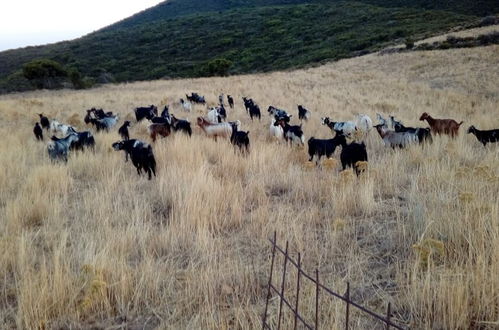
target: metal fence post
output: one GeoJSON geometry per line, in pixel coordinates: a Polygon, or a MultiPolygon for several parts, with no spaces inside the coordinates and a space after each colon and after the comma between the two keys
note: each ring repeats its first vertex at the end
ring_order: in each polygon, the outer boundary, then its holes
{"type": "Polygon", "coordinates": [[[350,297],[350,286],[348,281],[347,283],[347,289],[345,294],[346,306],[345,324],[345,329],[348,330],[349,326],[349,315],[350,297]]]}
{"type": "Polygon", "coordinates": [[[285,284],[286,270],[288,259],[288,240],[286,243],[286,247],[284,256],[284,260],[283,271],[281,287],[280,302],[278,318],[278,325],[277,329],[279,330],[280,328],[282,315],[282,311],[284,296],[285,284]]]}
{"type": "Polygon", "coordinates": [[[298,315],[299,311],[298,312],[300,287],[301,267],[301,255],[302,254],[298,253],[298,258],[297,277],[297,288],[296,297],[295,310],[294,329],[296,330],[297,328],[298,315]]]}
{"type": "Polygon", "coordinates": [[[277,241],[276,240],[276,230],[274,233],[273,244],[272,253],[271,264],[269,280],[268,285],[268,290],[264,315],[262,329],[265,329],[268,310],[269,301],[271,294],[271,286],[273,274],[273,270],[275,257],[277,241]]]}
{"type": "Polygon", "coordinates": [[[390,326],[390,320],[391,308],[391,304],[389,301],[387,311],[386,326],[387,324],[386,329],[389,330],[390,326]]]}
{"type": "Polygon", "coordinates": [[[319,283],[319,272],[317,268],[316,270],[316,301],[315,320],[315,329],[318,330],[319,328],[319,316],[318,318],[319,312],[318,314],[319,306],[319,288],[320,290],[319,283]]]}

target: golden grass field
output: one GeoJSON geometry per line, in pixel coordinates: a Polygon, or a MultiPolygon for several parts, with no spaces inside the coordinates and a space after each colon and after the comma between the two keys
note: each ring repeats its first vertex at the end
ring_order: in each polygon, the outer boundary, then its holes
{"type": "MultiPolygon", "coordinates": [[[[341,293],[349,280],[354,300],[382,314],[391,301],[394,322],[415,329],[498,329],[499,320],[499,148],[493,144],[484,148],[474,136],[465,134],[471,124],[480,129],[499,128],[499,45],[482,48],[365,56],[304,70],[219,78],[172,80],[113,85],[82,91],[43,91],[0,96],[0,291],[0,329],[26,329],[122,329],[251,329],[261,327],[270,262],[270,238],[275,230],[282,245],[288,239],[292,253],[302,252],[304,268],[311,273],[318,267],[323,283],[341,293]],[[350,171],[340,172],[339,159],[320,168],[307,165],[306,148],[290,148],[269,139],[267,107],[271,104],[291,111],[297,123],[297,103],[313,111],[311,120],[303,125],[306,137],[326,138],[333,135],[319,121],[324,114],[340,120],[352,120],[357,113],[366,113],[375,121],[375,113],[392,114],[410,126],[428,126],[417,119],[425,111],[437,118],[453,118],[464,123],[456,140],[436,136],[432,145],[393,151],[384,147],[375,129],[368,136],[369,170],[358,179],[350,171]],[[193,122],[193,136],[173,135],[153,144],[159,173],[153,180],[138,176],[131,162],[124,164],[124,154],[112,150],[111,143],[119,140],[118,132],[96,134],[96,152],[72,153],[67,164],[52,164],[48,157],[46,143],[36,142],[31,131],[39,112],[86,130],[83,120],[86,108],[99,107],[121,114],[121,120],[133,117],[132,110],[135,106],[173,104],[170,111],[193,122]],[[250,130],[251,151],[248,157],[239,156],[227,141],[207,139],[195,124],[195,118],[206,110],[198,105],[191,114],[181,112],[177,99],[192,91],[200,92],[213,105],[221,92],[235,96],[236,110],[228,110],[229,120],[241,119],[243,130],[250,130]],[[263,110],[262,122],[251,122],[243,107],[241,96],[251,96],[263,110]]],[[[343,328],[344,304],[322,295],[320,317],[323,329],[343,328]]],[[[313,321],[314,287],[304,285],[299,309],[306,318],[313,321]]],[[[383,326],[354,312],[351,325],[352,329],[375,329],[383,326]]],[[[131,136],[150,142],[144,121],[129,129],[131,136]]],[[[270,322],[276,322],[277,298],[272,299],[270,322]]],[[[285,314],[285,329],[293,325],[290,313],[285,314]]]]}

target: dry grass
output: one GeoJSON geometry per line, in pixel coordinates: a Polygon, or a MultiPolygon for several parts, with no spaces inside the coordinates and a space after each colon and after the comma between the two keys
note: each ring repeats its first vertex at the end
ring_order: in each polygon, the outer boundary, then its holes
{"type": "MultiPolygon", "coordinates": [[[[462,134],[471,123],[481,129],[498,128],[499,90],[499,46],[483,48],[361,57],[307,70],[209,79],[160,81],[107,86],[87,91],[34,92],[0,97],[2,145],[0,151],[0,328],[60,328],[101,327],[126,323],[129,328],[258,328],[263,310],[269,259],[268,239],[276,229],[280,240],[289,240],[292,250],[303,252],[306,270],[318,267],[327,285],[342,292],[350,280],[354,300],[380,311],[391,301],[395,319],[414,328],[437,329],[497,328],[499,317],[499,182],[497,145],[483,148],[473,136],[462,134]],[[229,110],[229,119],[240,119],[250,132],[252,147],[249,157],[238,156],[227,142],[208,140],[197,127],[191,139],[178,135],[161,140],[154,145],[159,176],[150,182],[136,175],[135,169],[109,146],[119,138],[116,132],[96,135],[96,153],[72,154],[67,165],[50,163],[45,144],[35,142],[31,129],[40,111],[62,122],[80,123],[86,109],[95,106],[129,117],[134,106],[172,102],[191,90],[202,93],[214,104],[220,91],[236,96],[236,110],[229,110]],[[306,150],[276,144],[267,139],[269,120],[266,114],[261,122],[251,122],[245,112],[240,98],[245,95],[253,98],[264,108],[270,104],[295,111],[298,102],[313,111],[312,120],[303,127],[307,137],[325,138],[331,135],[318,121],[322,114],[346,121],[363,112],[374,118],[376,112],[395,115],[409,125],[424,125],[417,120],[421,112],[465,121],[459,137],[453,141],[441,136],[425,149],[415,146],[403,151],[385,149],[375,131],[368,137],[369,169],[359,180],[350,172],[339,173],[338,162],[327,162],[321,170],[306,165],[306,150]]],[[[340,328],[344,306],[324,300],[320,314],[324,328],[340,328]]],[[[304,287],[302,306],[305,315],[312,318],[313,288],[304,287]]],[[[131,128],[131,135],[147,140],[144,122],[131,128]]],[[[356,328],[381,327],[356,314],[356,328]]],[[[188,116],[192,123],[202,108],[198,107],[188,116]]],[[[172,107],[177,117],[184,117],[179,108],[172,107]]],[[[275,320],[275,302],[270,317],[275,320]]]]}

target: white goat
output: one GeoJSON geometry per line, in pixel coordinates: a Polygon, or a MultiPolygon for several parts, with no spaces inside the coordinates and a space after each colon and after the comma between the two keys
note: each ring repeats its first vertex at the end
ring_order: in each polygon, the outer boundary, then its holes
{"type": "Polygon", "coordinates": [[[270,136],[278,140],[282,140],[284,137],[284,131],[281,125],[275,125],[276,121],[272,116],[270,127],[270,136]]]}
{"type": "Polygon", "coordinates": [[[417,143],[419,142],[417,134],[410,132],[398,132],[387,130],[385,126],[381,124],[374,126],[377,130],[384,143],[384,145],[395,149],[396,147],[403,148],[407,147],[411,144],[417,143]]]}
{"type": "MultiPolygon", "coordinates": [[[[232,134],[232,125],[229,123],[213,123],[206,119],[202,117],[198,117],[197,122],[198,126],[210,137],[212,137],[216,140],[218,136],[224,137],[229,139],[232,134]]],[[[238,127],[240,126],[240,122],[236,120],[236,126],[238,127]]]]}

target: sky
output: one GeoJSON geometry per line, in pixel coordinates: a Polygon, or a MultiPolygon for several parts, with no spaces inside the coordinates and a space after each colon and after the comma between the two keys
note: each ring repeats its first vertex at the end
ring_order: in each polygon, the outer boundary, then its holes
{"type": "Polygon", "coordinates": [[[0,51],[8,49],[30,46],[39,45],[77,38],[111,24],[157,4],[165,0],[32,0],[2,0],[0,6],[0,51]]]}

